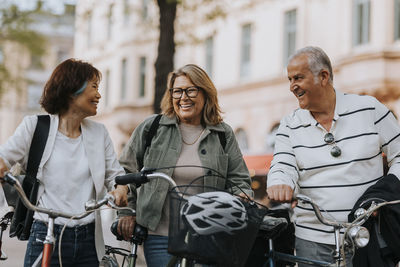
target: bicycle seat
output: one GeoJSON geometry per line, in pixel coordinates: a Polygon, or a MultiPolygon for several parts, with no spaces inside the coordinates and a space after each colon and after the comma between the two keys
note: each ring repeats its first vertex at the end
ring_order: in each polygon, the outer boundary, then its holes
{"type": "Polygon", "coordinates": [[[289,222],[285,219],[287,218],[278,217],[278,218],[266,215],[265,215],[262,222],[261,222],[259,230],[261,235],[266,238],[273,238],[277,236],[287,227],[288,223],[289,222]]]}

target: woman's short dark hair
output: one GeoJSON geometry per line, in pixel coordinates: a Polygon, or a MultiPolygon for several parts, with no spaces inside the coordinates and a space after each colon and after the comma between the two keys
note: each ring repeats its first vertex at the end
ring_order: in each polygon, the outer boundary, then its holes
{"type": "Polygon", "coordinates": [[[92,80],[94,77],[99,82],[101,79],[101,72],[89,63],[79,60],[70,58],[66,60],[57,66],[53,72],[50,78],[47,82],[44,88],[40,101],[41,106],[50,114],[62,114],[68,110],[70,102],[73,98],[74,93],[78,91],[86,82],[92,80]]]}

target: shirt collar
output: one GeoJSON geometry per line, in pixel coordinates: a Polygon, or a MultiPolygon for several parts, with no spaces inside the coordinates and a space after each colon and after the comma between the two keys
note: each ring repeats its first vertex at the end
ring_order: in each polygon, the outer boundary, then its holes
{"type": "MultiPolygon", "coordinates": [[[[340,91],[335,89],[336,98],[336,102],[335,107],[334,116],[333,120],[335,121],[339,118],[339,114],[347,113],[346,112],[348,109],[348,105],[346,105],[345,96],[345,94],[340,91]]],[[[301,121],[305,124],[310,124],[316,126],[318,125],[318,123],[314,118],[309,110],[301,109],[299,109],[295,111],[301,119],[301,121]]]]}

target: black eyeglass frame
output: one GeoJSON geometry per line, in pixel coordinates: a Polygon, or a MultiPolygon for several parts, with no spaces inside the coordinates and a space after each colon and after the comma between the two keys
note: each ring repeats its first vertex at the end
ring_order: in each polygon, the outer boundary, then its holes
{"type": "Polygon", "coordinates": [[[195,98],[197,97],[199,92],[202,88],[197,86],[191,86],[184,89],[182,88],[170,88],[169,90],[171,94],[171,97],[175,99],[179,99],[182,98],[183,94],[184,93],[185,93],[187,97],[191,98],[195,98]],[[174,96],[174,90],[180,90],[179,98],[178,96],[174,96]],[[193,90],[194,93],[195,91],[195,95],[190,95],[191,93],[188,94],[188,90],[193,90]],[[195,89],[197,90],[194,90],[195,89]]]}

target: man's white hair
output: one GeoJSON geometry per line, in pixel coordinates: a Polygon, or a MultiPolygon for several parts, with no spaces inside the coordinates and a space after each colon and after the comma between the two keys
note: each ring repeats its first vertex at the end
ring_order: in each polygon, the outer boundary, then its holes
{"type": "Polygon", "coordinates": [[[326,54],[321,48],[312,46],[308,46],[298,50],[292,55],[290,57],[288,62],[299,56],[304,54],[308,56],[308,62],[310,71],[312,72],[315,79],[316,80],[319,74],[322,70],[327,70],[330,76],[329,81],[332,85],[333,83],[333,73],[331,63],[329,58],[326,54]]]}

